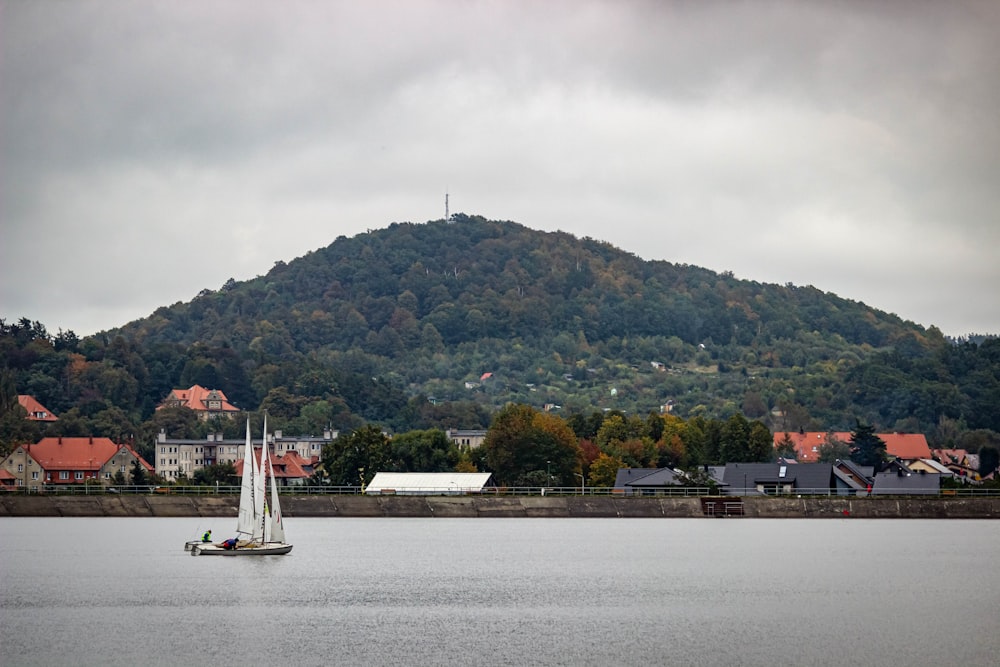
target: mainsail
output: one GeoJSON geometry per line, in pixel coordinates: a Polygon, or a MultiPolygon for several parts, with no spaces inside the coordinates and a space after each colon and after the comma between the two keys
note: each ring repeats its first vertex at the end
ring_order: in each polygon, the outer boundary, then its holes
{"type": "Polygon", "coordinates": [[[254,505],[255,485],[253,460],[254,460],[249,420],[248,418],[246,430],[246,440],[245,444],[239,508],[238,515],[237,532],[252,539],[257,523],[254,505]]]}
{"type": "Polygon", "coordinates": [[[270,481],[270,515],[269,522],[271,538],[274,542],[285,542],[285,536],[283,528],[279,499],[273,464],[270,467],[271,476],[270,481]]]}

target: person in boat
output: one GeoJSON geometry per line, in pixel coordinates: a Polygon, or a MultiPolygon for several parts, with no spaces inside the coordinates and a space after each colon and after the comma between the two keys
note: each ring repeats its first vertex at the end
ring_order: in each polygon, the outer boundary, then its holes
{"type": "Polygon", "coordinates": [[[201,539],[202,543],[207,543],[211,542],[211,535],[212,531],[210,529],[204,533],[201,539]]]}
{"type": "Polygon", "coordinates": [[[226,540],[222,543],[222,547],[227,550],[233,550],[237,548],[237,538],[231,538],[226,540]]]}

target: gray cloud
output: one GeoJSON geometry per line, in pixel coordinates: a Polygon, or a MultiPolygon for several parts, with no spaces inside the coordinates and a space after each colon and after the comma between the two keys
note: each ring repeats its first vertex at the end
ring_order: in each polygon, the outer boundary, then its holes
{"type": "Polygon", "coordinates": [[[998,165],[1000,130],[996,121],[1000,12],[996,3],[452,2],[133,3],[114,1],[22,3],[0,0],[0,213],[2,220],[0,318],[29,317],[83,334],[116,326],[234,278],[245,279],[344,236],[399,220],[421,221],[442,216],[445,187],[456,210],[609,241],[642,257],[701,265],[759,281],[811,284],[953,334],[1000,331],[998,165]]]}

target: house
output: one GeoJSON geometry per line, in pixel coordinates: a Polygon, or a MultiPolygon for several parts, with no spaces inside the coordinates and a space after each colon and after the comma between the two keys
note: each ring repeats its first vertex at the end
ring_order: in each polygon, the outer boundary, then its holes
{"type": "Polygon", "coordinates": [[[935,449],[932,453],[933,457],[953,473],[955,477],[960,479],[978,481],[980,477],[978,469],[978,460],[973,460],[973,456],[963,449],[935,449]]]}
{"type": "Polygon", "coordinates": [[[204,388],[199,385],[195,385],[187,389],[173,389],[168,396],[157,409],[172,407],[184,407],[195,411],[200,419],[205,421],[212,417],[220,416],[232,419],[240,410],[232,405],[221,390],[204,388]]]}
{"type": "Polygon", "coordinates": [[[364,490],[366,494],[423,495],[452,495],[478,493],[495,486],[491,473],[461,473],[453,472],[431,473],[412,473],[378,472],[364,490]]]}
{"type": "MultiPolygon", "coordinates": [[[[851,445],[852,432],[784,432],[778,431],[773,434],[773,443],[775,448],[783,444],[786,440],[790,440],[795,449],[797,460],[802,463],[818,462],[820,446],[827,443],[828,437],[833,437],[847,445],[851,445]]],[[[886,443],[886,451],[888,455],[908,461],[926,458],[931,458],[931,452],[924,434],[878,433],[877,436],[886,443]]]]}
{"type": "MultiPolygon", "coordinates": [[[[209,434],[206,439],[171,439],[161,430],[154,445],[154,462],[157,474],[167,480],[190,478],[199,470],[210,465],[228,463],[233,464],[242,459],[245,446],[245,438],[226,439],[220,434],[209,434]]],[[[273,454],[281,457],[293,452],[302,460],[314,465],[320,458],[323,447],[338,437],[338,431],[325,431],[323,436],[287,436],[277,429],[269,438],[270,449],[273,454]]],[[[261,442],[258,438],[253,444],[259,449],[261,442]]]]}
{"type": "Polygon", "coordinates": [[[943,464],[933,459],[920,459],[908,464],[909,470],[916,472],[933,473],[942,475],[942,479],[955,476],[953,472],[943,464]]]}
{"type": "Polygon", "coordinates": [[[745,496],[750,495],[865,495],[871,479],[862,468],[851,462],[836,461],[836,464],[821,463],[731,463],[726,465],[723,474],[727,495],[745,496]]]}
{"type": "Polygon", "coordinates": [[[31,395],[17,395],[18,403],[24,408],[27,413],[27,419],[32,421],[49,422],[53,422],[59,419],[53,414],[31,395]]]}
{"type": "Polygon", "coordinates": [[[463,430],[455,429],[449,429],[445,432],[447,438],[461,447],[467,447],[471,449],[477,448],[481,446],[485,439],[487,431],[482,429],[467,429],[463,430]]]}
{"type": "Polygon", "coordinates": [[[922,471],[916,472],[912,470],[903,462],[898,459],[890,462],[874,475],[872,495],[937,495],[940,491],[940,483],[941,475],[937,473],[929,473],[922,471]]]}
{"type": "Polygon", "coordinates": [[[614,487],[614,492],[626,495],[655,495],[658,491],[662,492],[668,486],[674,487],[682,485],[682,481],[678,472],[669,468],[622,468],[617,471],[614,487]]]}
{"type": "MultiPolygon", "coordinates": [[[[295,451],[290,451],[282,456],[278,456],[273,453],[269,452],[269,461],[276,486],[282,487],[291,486],[307,486],[319,459],[309,460],[304,459],[295,451]]],[[[244,461],[242,458],[234,463],[237,479],[242,476],[244,461]]],[[[256,459],[260,461],[260,448],[255,448],[254,455],[256,459]]]]}
{"type": "Polygon", "coordinates": [[[93,480],[104,485],[110,484],[116,472],[120,471],[126,475],[130,474],[135,461],[139,461],[148,473],[153,473],[153,467],[128,445],[116,444],[110,438],[92,437],[48,437],[35,444],[20,445],[5,459],[0,467],[9,474],[0,476],[0,482],[13,487],[37,490],[46,485],[63,485],[84,484],[93,480]]]}

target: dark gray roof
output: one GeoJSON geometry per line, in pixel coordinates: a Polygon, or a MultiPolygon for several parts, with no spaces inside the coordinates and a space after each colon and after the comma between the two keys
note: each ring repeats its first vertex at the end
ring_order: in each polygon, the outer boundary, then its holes
{"type": "Polygon", "coordinates": [[[675,471],[669,468],[627,468],[618,470],[616,477],[615,488],[625,489],[630,488],[638,488],[659,487],[679,484],[675,471]]]}
{"type": "Polygon", "coordinates": [[[728,492],[738,494],[744,491],[755,493],[756,484],[792,484],[796,491],[829,491],[833,485],[833,473],[831,464],[823,463],[802,463],[794,464],[772,463],[731,463],[726,465],[723,480],[729,486],[728,492]]]}
{"type": "Polygon", "coordinates": [[[873,495],[937,494],[940,489],[940,474],[934,473],[923,473],[913,472],[900,474],[896,472],[882,472],[874,476],[873,495]]]}
{"type": "Polygon", "coordinates": [[[617,471],[614,488],[619,489],[624,489],[630,483],[657,471],[660,468],[622,468],[617,471]]]}

